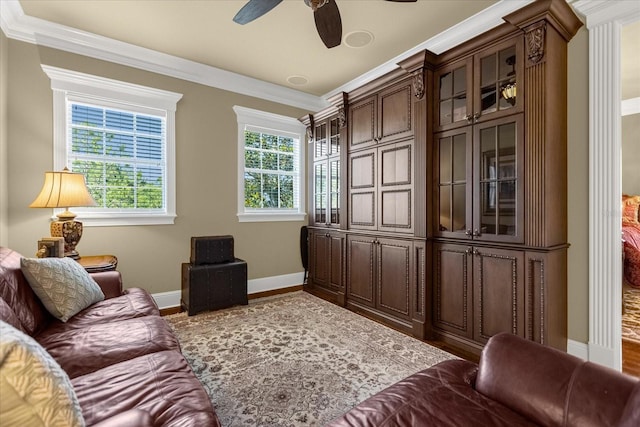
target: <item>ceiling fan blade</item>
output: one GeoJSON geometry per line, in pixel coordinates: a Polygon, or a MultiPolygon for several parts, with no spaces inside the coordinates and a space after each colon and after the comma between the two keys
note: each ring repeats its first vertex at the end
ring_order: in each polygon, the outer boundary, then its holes
{"type": "Polygon", "coordinates": [[[341,44],[342,34],[342,26],[340,13],[335,0],[329,0],[326,4],[318,8],[314,13],[314,18],[317,30],[320,37],[327,48],[331,48],[341,44]]]}
{"type": "Polygon", "coordinates": [[[250,0],[237,12],[232,21],[243,25],[252,21],[260,17],[268,12],[283,1],[281,0],[250,0]]]}

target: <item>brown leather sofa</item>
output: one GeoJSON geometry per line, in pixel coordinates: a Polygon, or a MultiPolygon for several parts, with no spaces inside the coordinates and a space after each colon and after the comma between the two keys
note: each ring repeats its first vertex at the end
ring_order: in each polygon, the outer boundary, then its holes
{"type": "Polygon", "coordinates": [[[640,426],[640,383],[638,379],[575,357],[563,352],[508,334],[500,334],[491,338],[482,353],[479,365],[463,360],[449,360],[417,373],[395,384],[366,400],[328,425],[332,427],[467,426],[529,426],[527,425],[593,427],[616,426],[625,427],[640,426]]]}
{"type": "Polygon", "coordinates": [[[95,273],[91,274],[105,294],[105,299],[80,312],[64,323],[51,316],[31,289],[20,268],[21,254],[0,246],[0,319],[31,336],[46,349],[68,375],[81,406],[83,416],[87,426],[219,426],[219,422],[208,396],[180,351],[179,342],[166,322],[160,317],[158,308],[151,296],[144,289],[134,288],[123,291],[120,273],[116,271],[95,273]]]}

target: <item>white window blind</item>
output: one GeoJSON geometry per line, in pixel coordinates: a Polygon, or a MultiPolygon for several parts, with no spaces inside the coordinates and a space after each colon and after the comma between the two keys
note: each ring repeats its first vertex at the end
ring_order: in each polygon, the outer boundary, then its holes
{"type": "Polygon", "coordinates": [[[67,156],[71,171],[83,173],[86,178],[88,188],[98,205],[95,209],[117,209],[123,212],[144,210],[155,211],[163,211],[165,207],[166,158],[165,157],[166,131],[165,116],[140,113],[136,111],[104,107],[75,101],[71,99],[68,103],[68,133],[67,156]]]}

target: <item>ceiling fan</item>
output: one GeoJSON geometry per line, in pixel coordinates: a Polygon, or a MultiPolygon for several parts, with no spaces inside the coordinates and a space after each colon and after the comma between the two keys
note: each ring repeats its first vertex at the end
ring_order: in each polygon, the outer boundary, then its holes
{"type": "MultiPolygon", "coordinates": [[[[335,0],[304,0],[305,4],[313,10],[316,27],[320,37],[327,48],[331,48],[340,45],[342,37],[342,24],[340,14],[335,0]]],[[[282,2],[282,0],[250,0],[237,12],[232,21],[243,25],[252,21],[260,17],[268,12],[282,2]]],[[[418,0],[386,0],[397,2],[415,2],[418,0]]]]}

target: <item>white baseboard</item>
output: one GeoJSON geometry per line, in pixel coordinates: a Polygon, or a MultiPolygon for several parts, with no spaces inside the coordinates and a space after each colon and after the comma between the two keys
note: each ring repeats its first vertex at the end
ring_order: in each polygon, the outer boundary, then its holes
{"type": "Polygon", "coordinates": [[[567,353],[583,359],[588,361],[589,357],[589,349],[588,344],[568,339],[567,344],[567,353]]]}
{"type": "MultiPolygon", "coordinates": [[[[262,292],[297,286],[302,284],[304,279],[304,272],[295,273],[277,276],[262,278],[248,280],[247,289],[249,295],[262,292]]],[[[173,291],[151,294],[160,309],[170,308],[180,306],[181,302],[181,290],[173,291]]]]}

